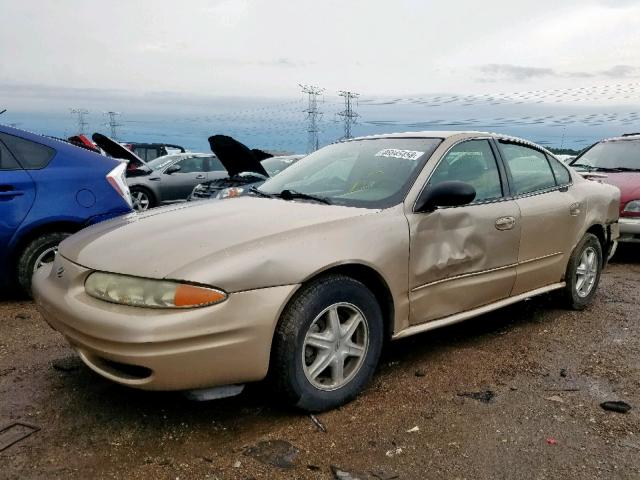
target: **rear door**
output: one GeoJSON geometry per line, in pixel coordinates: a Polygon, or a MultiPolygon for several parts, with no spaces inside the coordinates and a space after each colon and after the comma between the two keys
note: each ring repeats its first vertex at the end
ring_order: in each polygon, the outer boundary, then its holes
{"type": "Polygon", "coordinates": [[[180,166],[180,170],[176,172],[169,174],[163,172],[161,181],[162,195],[163,201],[169,201],[184,200],[188,198],[196,185],[207,181],[208,177],[206,157],[187,157],[173,164],[180,166]]]}
{"type": "Polygon", "coordinates": [[[461,181],[471,184],[476,190],[476,198],[473,203],[464,206],[439,208],[432,212],[422,213],[414,212],[408,216],[410,231],[410,324],[418,324],[435,320],[491,303],[508,297],[515,281],[520,234],[520,214],[517,204],[509,196],[505,173],[495,154],[495,148],[489,139],[484,138],[464,141],[453,146],[442,158],[434,170],[425,188],[447,181],[461,181]]]}
{"type": "Polygon", "coordinates": [[[560,282],[566,269],[567,259],[571,251],[576,233],[584,219],[586,205],[582,205],[574,195],[570,177],[565,167],[544,152],[530,145],[506,140],[499,140],[498,145],[508,172],[512,193],[521,213],[521,224],[522,232],[518,260],[517,276],[512,295],[517,295],[560,282]]]}
{"type": "Polygon", "coordinates": [[[20,165],[4,143],[0,139],[0,250],[6,251],[5,247],[30,210],[35,200],[35,185],[30,175],[20,165]]]}

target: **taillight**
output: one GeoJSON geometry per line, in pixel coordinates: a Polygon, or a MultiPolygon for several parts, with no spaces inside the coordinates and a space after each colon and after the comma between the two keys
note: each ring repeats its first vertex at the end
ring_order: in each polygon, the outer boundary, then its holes
{"type": "Polygon", "coordinates": [[[126,170],[126,164],[123,162],[116,167],[107,174],[106,178],[108,182],[116,191],[127,203],[132,208],[132,201],[129,188],[126,182],[125,172],[126,170]]]}

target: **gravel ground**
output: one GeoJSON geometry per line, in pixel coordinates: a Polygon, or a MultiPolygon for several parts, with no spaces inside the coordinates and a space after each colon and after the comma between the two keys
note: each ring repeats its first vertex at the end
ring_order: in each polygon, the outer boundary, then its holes
{"type": "Polygon", "coordinates": [[[318,426],[311,417],[270,402],[266,386],[254,385],[236,399],[196,403],[174,393],[147,393],[123,388],[100,378],[82,365],[62,339],[44,323],[31,302],[0,300],[0,427],[22,420],[42,429],[0,453],[0,478],[30,479],[77,478],[231,479],[330,478],[392,479],[577,478],[640,478],[640,249],[623,249],[604,274],[596,302],[585,312],[564,311],[552,296],[538,298],[452,327],[392,343],[385,352],[379,371],[370,387],[356,401],[340,409],[317,416],[318,426]],[[604,411],[600,402],[619,399],[633,406],[628,414],[604,411]]]}

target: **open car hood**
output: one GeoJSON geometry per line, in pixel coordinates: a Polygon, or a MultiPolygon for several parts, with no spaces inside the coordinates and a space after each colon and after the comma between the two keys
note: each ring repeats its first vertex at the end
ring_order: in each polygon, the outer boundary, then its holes
{"type": "Polygon", "coordinates": [[[229,176],[232,177],[243,172],[253,172],[269,178],[269,175],[260,162],[265,159],[274,156],[263,151],[256,149],[251,149],[231,137],[223,135],[213,135],[208,139],[212,152],[216,155],[227,171],[229,176]]]}
{"type": "Polygon", "coordinates": [[[92,136],[94,143],[100,147],[104,151],[113,158],[125,160],[129,163],[129,167],[133,167],[137,169],[146,170],[151,170],[146,164],[146,162],[136,155],[136,154],[112,139],[99,133],[94,133],[92,136]]]}

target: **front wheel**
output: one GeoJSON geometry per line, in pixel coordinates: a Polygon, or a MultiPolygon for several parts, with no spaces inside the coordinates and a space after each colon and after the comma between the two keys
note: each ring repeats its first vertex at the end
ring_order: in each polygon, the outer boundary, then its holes
{"type": "Polygon", "coordinates": [[[369,382],[377,366],[383,342],[383,321],[380,307],[371,291],[359,281],[342,275],[332,275],[317,280],[306,286],[286,308],[276,331],[272,354],[271,377],[277,391],[291,404],[304,410],[317,412],[335,408],[355,398],[369,382]]]}
{"type": "Polygon", "coordinates": [[[581,310],[591,303],[595,295],[600,278],[603,264],[603,256],[602,247],[598,239],[595,235],[587,233],[578,244],[574,250],[569,261],[565,277],[566,285],[564,292],[564,296],[569,307],[576,310],[581,310]]]}

